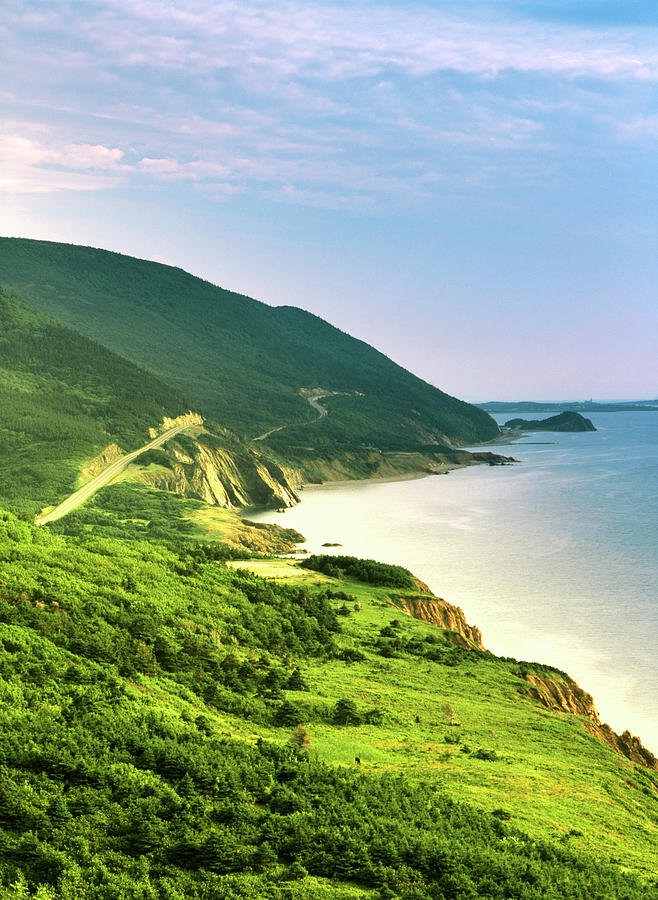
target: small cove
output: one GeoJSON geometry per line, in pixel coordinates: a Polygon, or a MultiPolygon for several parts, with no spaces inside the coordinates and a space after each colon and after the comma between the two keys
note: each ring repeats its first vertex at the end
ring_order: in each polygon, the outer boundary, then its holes
{"type": "Polygon", "coordinates": [[[305,548],[312,552],[339,552],[407,565],[440,596],[464,609],[468,621],[482,628],[486,647],[498,654],[549,663],[568,672],[593,695],[603,720],[619,731],[629,729],[658,754],[658,562],[655,549],[658,532],[658,414],[627,412],[592,414],[596,433],[530,434],[515,443],[494,448],[499,453],[515,456],[521,463],[510,467],[480,466],[431,477],[392,482],[358,482],[304,489],[301,504],[283,515],[270,511],[249,517],[296,528],[308,538],[305,548]],[[340,542],[341,548],[322,548],[326,541],[340,542]]]}

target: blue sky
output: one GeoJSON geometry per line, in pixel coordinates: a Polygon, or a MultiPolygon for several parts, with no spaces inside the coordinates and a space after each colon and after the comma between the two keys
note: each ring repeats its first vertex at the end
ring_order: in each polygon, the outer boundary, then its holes
{"type": "Polygon", "coordinates": [[[397,2],[225,2],[114,0],[110,2],[5,0],[0,32],[2,132],[0,140],[0,233],[88,244],[164,261],[270,303],[300,305],[374,345],[432,383],[468,400],[653,397],[658,394],[658,236],[656,174],[658,137],[658,7],[653,3],[580,0],[401,3],[397,2]]]}

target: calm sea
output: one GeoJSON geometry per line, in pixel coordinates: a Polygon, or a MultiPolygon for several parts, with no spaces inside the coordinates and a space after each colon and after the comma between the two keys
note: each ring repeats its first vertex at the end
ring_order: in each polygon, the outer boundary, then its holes
{"type": "MultiPolygon", "coordinates": [[[[326,540],[343,544],[335,551],[406,565],[438,595],[462,607],[469,622],[482,628],[486,647],[497,654],[549,663],[569,672],[594,697],[602,718],[618,731],[629,728],[658,756],[658,412],[592,414],[597,432],[566,434],[534,433],[496,451],[521,460],[512,467],[477,467],[419,479],[385,483],[355,483],[304,489],[302,504],[282,515],[271,511],[250,517],[296,528],[306,536],[309,551],[333,552],[321,546],[326,540]]],[[[501,423],[512,416],[497,416],[501,423]]]]}

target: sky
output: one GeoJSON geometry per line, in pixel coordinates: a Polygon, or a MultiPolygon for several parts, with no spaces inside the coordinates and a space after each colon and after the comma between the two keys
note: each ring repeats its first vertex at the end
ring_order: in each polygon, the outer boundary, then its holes
{"type": "Polygon", "coordinates": [[[299,305],[366,341],[436,386],[469,401],[658,397],[658,4],[652,2],[575,0],[463,0],[342,2],[185,0],[4,0],[0,31],[0,234],[93,245],[171,264],[273,305],[299,305]]]}

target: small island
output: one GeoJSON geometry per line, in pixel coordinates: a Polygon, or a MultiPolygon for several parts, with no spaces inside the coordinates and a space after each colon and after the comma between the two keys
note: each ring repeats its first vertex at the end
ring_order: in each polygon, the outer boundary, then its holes
{"type": "Polygon", "coordinates": [[[505,424],[505,428],[517,431],[529,430],[534,431],[575,432],[597,431],[591,420],[576,412],[566,411],[542,420],[529,420],[518,418],[508,420],[505,424]]]}

